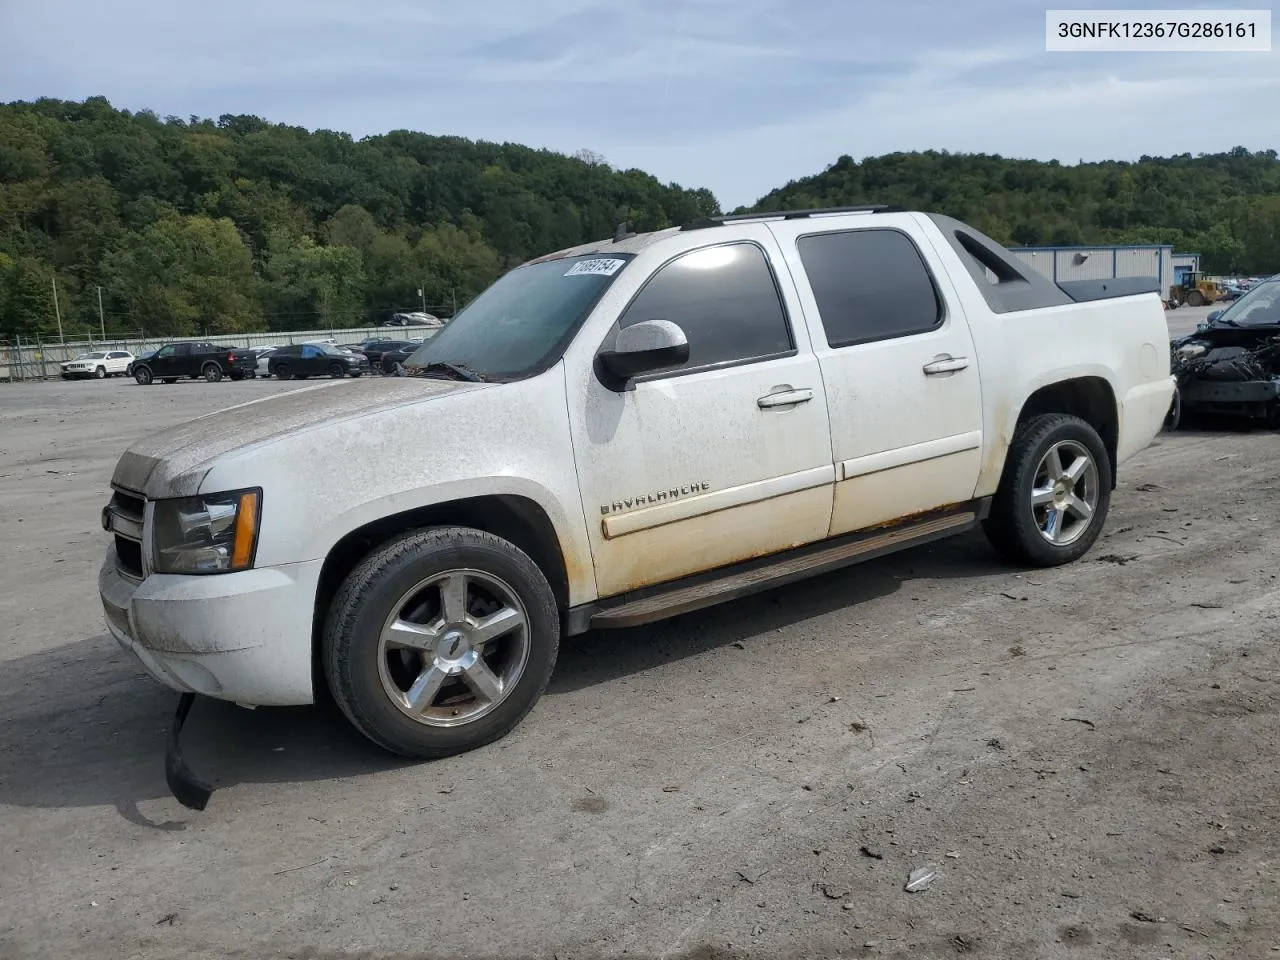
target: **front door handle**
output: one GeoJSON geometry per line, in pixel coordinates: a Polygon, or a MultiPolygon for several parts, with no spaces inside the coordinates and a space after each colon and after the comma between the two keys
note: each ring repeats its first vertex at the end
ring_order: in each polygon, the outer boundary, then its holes
{"type": "Polygon", "coordinates": [[[933,361],[924,365],[923,372],[927,375],[936,375],[965,369],[970,364],[967,357],[945,357],[933,361]]]}
{"type": "Polygon", "coordinates": [[[794,389],[788,385],[784,385],[773,392],[758,398],[757,403],[760,408],[764,409],[783,406],[789,406],[807,402],[813,398],[813,390],[809,388],[794,389]]]}

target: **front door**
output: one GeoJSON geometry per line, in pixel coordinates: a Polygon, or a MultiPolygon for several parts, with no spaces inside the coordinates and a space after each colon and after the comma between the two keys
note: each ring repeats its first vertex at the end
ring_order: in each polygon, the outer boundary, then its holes
{"type": "Polygon", "coordinates": [[[607,349],[621,327],[649,319],[668,319],[685,330],[691,355],[684,365],[637,378],[620,393],[606,388],[584,364],[581,382],[568,383],[572,437],[600,596],[611,596],[821,539],[829,528],[833,473],[826,403],[820,371],[790,289],[771,262],[778,246],[761,226],[752,241],[696,246],[665,264],[638,290],[601,346],[607,349]]]}
{"type": "Polygon", "coordinates": [[[802,220],[770,224],[792,268],[827,388],[836,479],[831,536],[862,529],[972,499],[981,467],[982,415],[978,362],[965,316],[946,305],[960,302],[947,276],[929,268],[911,235],[912,220],[878,213],[868,228],[823,232],[802,220]]]}
{"type": "Polygon", "coordinates": [[[179,345],[171,344],[161,348],[150,361],[149,365],[155,377],[174,377],[179,375],[177,351],[179,345]]]}

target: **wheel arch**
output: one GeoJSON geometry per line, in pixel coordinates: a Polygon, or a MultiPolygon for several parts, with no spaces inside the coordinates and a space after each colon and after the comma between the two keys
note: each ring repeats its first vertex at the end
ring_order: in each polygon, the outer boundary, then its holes
{"type": "Polygon", "coordinates": [[[377,546],[404,532],[425,527],[452,525],[469,527],[484,531],[507,540],[529,555],[547,578],[563,617],[570,604],[569,572],[563,543],[547,511],[531,497],[509,493],[490,493],[419,506],[372,520],[344,534],[328,549],[320,574],[313,613],[312,638],[314,683],[318,692],[324,684],[320,646],[330,603],[344,579],[377,546]]]}
{"type": "Polygon", "coordinates": [[[1112,490],[1116,485],[1117,452],[1119,437],[1119,413],[1114,388],[1106,377],[1095,374],[1068,377],[1042,385],[1029,394],[1020,407],[1010,435],[1012,437],[1023,424],[1033,417],[1048,413],[1060,413],[1079,417],[1094,428],[1102,439],[1109,460],[1112,490]]]}

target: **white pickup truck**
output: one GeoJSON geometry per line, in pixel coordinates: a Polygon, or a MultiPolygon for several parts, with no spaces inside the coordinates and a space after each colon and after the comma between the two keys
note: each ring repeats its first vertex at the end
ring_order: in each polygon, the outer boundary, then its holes
{"type": "Polygon", "coordinates": [[[418,759],[450,755],[504,737],[536,703],[551,675],[562,635],[653,621],[983,525],[996,550],[1017,564],[1056,565],[1080,558],[1101,532],[1118,468],[1159,433],[1173,394],[1167,328],[1154,280],[1050,282],[969,225],[940,215],[871,207],[712,218],[648,234],[627,234],[538,258],[504,275],[407,360],[408,377],[318,384],[209,415],[139,442],[120,458],[102,523],[113,535],[99,579],[108,629],[159,680],[180,692],[257,705],[311,704],[327,689],[354,725],[383,748],[418,759]]]}

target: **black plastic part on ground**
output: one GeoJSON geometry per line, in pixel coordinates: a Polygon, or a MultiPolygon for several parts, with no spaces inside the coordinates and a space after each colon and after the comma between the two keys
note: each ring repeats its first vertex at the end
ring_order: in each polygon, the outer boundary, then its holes
{"type": "Polygon", "coordinates": [[[167,743],[165,762],[166,781],[172,794],[183,806],[197,810],[205,810],[212,792],[212,787],[195,776],[182,759],[179,739],[181,731],[195,698],[194,693],[186,693],[181,696],[167,743]]]}

